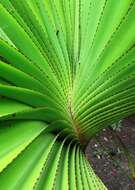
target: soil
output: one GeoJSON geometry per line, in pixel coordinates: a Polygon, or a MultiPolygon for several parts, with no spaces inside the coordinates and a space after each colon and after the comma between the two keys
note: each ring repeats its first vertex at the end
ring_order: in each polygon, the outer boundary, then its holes
{"type": "Polygon", "coordinates": [[[135,180],[129,167],[128,160],[124,150],[118,140],[115,139],[115,134],[120,137],[120,138],[126,147],[130,152],[133,160],[134,165],[135,163],[135,116],[132,116],[122,120],[122,129],[121,127],[119,131],[113,131],[109,129],[103,130],[100,135],[90,141],[86,149],[86,155],[89,161],[93,167],[96,173],[102,180],[109,190],[135,190],[135,180]]]}

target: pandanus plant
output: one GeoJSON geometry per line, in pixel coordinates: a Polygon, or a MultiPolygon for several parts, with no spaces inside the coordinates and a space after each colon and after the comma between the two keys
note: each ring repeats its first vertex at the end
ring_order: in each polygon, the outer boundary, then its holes
{"type": "Polygon", "coordinates": [[[84,152],[86,145],[91,138],[107,126],[130,114],[135,112],[135,4],[135,0],[25,0],[0,0],[0,111],[0,190],[50,190],[54,189],[59,190],[102,190],[107,189],[95,173],[89,164],[84,152]]]}

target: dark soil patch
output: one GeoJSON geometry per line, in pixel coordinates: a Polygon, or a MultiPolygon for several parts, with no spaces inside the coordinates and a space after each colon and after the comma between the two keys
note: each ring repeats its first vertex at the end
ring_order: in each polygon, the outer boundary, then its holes
{"type": "MultiPolygon", "coordinates": [[[[106,129],[99,135],[94,139],[91,140],[88,145],[86,149],[86,155],[88,159],[92,165],[97,175],[102,179],[104,183],[108,188],[110,190],[135,190],[135,180],[132,175],[128,165],[128,160],[124,153],[124,151],[119,142],[115,140],[114,142],[114,137],[111,131],[112,130],[106,129]]],[[[120,138],[125,145],[131,153],[133,157],[133,158],[135,164],[135,116],[125,118],[122,122],[123,126],[120,131],[117,131],[118,136],[120,136],[120,138]]]]}

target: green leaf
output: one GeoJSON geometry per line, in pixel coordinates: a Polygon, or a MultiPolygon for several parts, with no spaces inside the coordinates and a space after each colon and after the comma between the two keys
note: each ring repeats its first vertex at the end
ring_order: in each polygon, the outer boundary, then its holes
{"type": "Polygon", "coordinates": [[[102,182],[94,172],[87,159],[84,152],[86,145],[90,139],[104,128],[129,115],[135,113],[135,28],[134,24],[135,16],[135,0],[110,1],[102,0],[31,0],[1,0],[0,3],[0,184],[1,190],[30,190],[34,189],[41,190],[50,190],[54,189],[59,190],[67,189],[76,190],[104,190],[106,188],[102,182]]]}

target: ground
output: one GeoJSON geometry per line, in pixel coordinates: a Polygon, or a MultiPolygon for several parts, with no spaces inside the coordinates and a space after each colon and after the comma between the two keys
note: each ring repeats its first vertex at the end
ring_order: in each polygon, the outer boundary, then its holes
{"type": "MultiPolygon", "coordinates": [[[[119,142],[120,141],[114,141],[114,136],[111,130],[107,129],[108,130],[103,130],[103,132],[94,139],[91,140],[88,145],[86,149],[86,155],[95,170],[95,171],[99,177],[103,180],[104,184],[108,187],[108,190],[135,190],[135,179],[131,174],[128,164],[128,160],[124,153],[124,151],[122,147],[119,142]]],[[[123,127],[118,132],[117,130],[117,134],[128,149],[131,152],[134,163],[135,163],[135,116],[131,116],[123,120],[122,123],[123,127]]]]}

